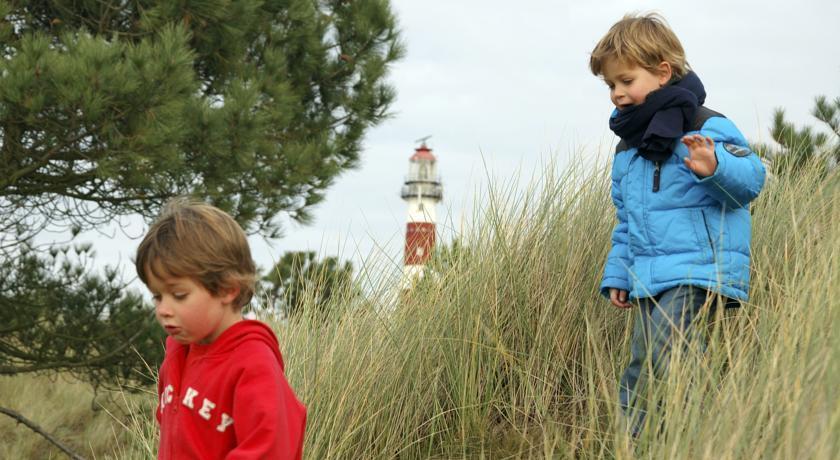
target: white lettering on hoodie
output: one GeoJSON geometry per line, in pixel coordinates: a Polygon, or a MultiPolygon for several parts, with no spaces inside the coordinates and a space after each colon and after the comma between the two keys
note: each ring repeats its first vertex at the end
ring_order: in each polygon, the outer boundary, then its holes
{"type": "Polygon", "coordinates": [[[189,386],[182,402],[182,404],[191,409],[194,409],[193,401],[194,397],[198,395],[198,391],[189,386]]]}
{"type": "Polygon", "coordinates": [[[172,402],[174,389],[172,385],[168,384],[164,389],[160,396],[160,408],[161,414],[164,409],[168,404],[172,402]]]}
{"type": "Polygon", "coordinates": [[[212,409],[216,407],[214,403],[205,398],[201,408],[198,412],[200,416],[206,420],[210,420],[212,409]]]}
{"type": "MultiPolygon", "coordinates": [[[[201,407],[198,411],[198,415],[204,419],[209,421],[212,417],[212,410],[216,408],[216,404],[204,397],[201,407]]],[[[195,398],[200,392],[189,386],[182,401],[182,405],[191,409],[195,410],[194,403],[195,398]]],[[[160,397],[161,413],[167,404],[172,403],[174,387],[171,384],[166,386],[160,397]]],[[[216,427],[216,431],[224,433],[229,426],[234,424],[234,419],[226,413],[222,413],[220,423],[216,427]]]]}
{"type": "Polygon", "coordinates": [[[216,427],[216,430],[220,432],[224,432],[227,428],[228,427],[234,423],[234,420],[228,414],[224,413],[222,415],[222,420],[220,424],[216,427]]]}

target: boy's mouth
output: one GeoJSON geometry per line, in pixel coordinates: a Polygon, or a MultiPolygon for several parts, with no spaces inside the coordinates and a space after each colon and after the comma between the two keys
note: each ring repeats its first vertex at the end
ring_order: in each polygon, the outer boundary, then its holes
{"type": "Polygon", "coordinates": [[[182,330],[178,327],[176,326],[166,325],[168,326],[164,326],[165,331],[170,335],[175,335],[182,330]]]}

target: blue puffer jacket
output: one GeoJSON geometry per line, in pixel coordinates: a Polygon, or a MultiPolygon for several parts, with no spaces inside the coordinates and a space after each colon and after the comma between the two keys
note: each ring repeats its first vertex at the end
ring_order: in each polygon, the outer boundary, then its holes
{"type": "Polygon", "coordinates": [[[747,300],[749,288],[751,220],[748,205],[759,193],[764,183],[765,171],[762,162],[749,148],[745,138],[730,120],[721,116],[713,116],[705,121],[698,133],[714,140],[718,166],[713,176],[701,179],[684,165],[683,160],[689,154],[682,142],[676,141],[675,154],[657,165],[639,155],[636,148],[617,149],[612,170],[612,198],[617,210],[618,223],[613,231],[612,244],[600,289],[604,296],[609,297],[609,288],[628,290],[630,299],[654,296],[679,285],[689,284],[717,292],[732,299],[747,300]]]}

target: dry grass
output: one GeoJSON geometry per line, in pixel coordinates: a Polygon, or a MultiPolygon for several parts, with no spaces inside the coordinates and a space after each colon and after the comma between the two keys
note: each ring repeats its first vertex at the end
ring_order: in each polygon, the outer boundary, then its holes
{"type": "MultiPolygon", "coordinates": [[[[326,321],[316,315],[276,326],[288,367],[289,380],[309,409],[305,451],[306,458],[726,458],[840,458],[840,335],[832,334],[840,325],[840,177],[806,172],[792,179],[781,177],[768,185],[754,206],[753,277],[751,300],[742,310],[718,315],[709,322],[709,351],[676,356],[667,381],[651,390],[650,400],[661,400],[664,408],[648,417],[652,426],[637,440],[627,439],[617,415],[616,379],[627,357],[629,315],[598,297],[597,290],[614,220],[605,170],[575,166],[556,176],[550,167],[532,188],[491,190],[458,248],[435,260],[436,272],[407,295],[395,295],[391,287],[398,283],[381,273],[393,273],[395,267],[365,266],[367,298],[337,299],[333,317],[326,321]]],[[[131,432],[125,458],[154,458],[154,425],[142,404],[131,432]]],[[[75,386],[63,386],[59,400],[39,412],[45,426],[56,426],[74,418],[70,401],[81,397],[63,395],[75,386]]],[[[88,431],[106,439],[114,439],[112,428],[105,425],[88,431]]],[[[27,405],[44,397],[39,391],[22,399],[27,405]]],[[[87,437],[65,430],[66,436],[87,437]]]]}
{"type": "MultiPolygon", "coordinates": [[[[142,414],[140,407],[145,404],[148,408],[149,395],[123,393],[95,395],[90,386],[73,379],[60,376],[43,376],[23,375],[12,377],[0,377],[0,405],[17,411],[84,457],[104,459],[140,458],[128,454],[136,448],[135,433],[141,428],[135,425],[134,430],[127,430],[131,423],[132,414],[142,414]]],[[[4,415],[0,415],[0,459],[33,459],[66,458],[64,454],[42,437],[23,425],[4,415]]],[[[148,415],[142,417],[142,427],[148,427],[148,415]]]]}

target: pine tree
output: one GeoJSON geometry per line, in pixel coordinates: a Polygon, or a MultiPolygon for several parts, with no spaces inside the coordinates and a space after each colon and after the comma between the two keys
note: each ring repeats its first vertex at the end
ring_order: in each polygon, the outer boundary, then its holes
{"type": "Polygon", "coordinates": [[[85,228],[132,212],[151,218],[170,196],[188,194],[203,198],[226,210],[247,228],[277,234],[277,216],[284,213],[302,222],[338,174],[357,165],[364,132],[384,119],[395,92],[384,81],[388,65],[402,54],[393,16],[386,0],[160,1],[57,0],[0,2],[0,41],[3,45],[0,73],[0,187],[2,212],[27,215],[34,228],[45,220],[66,222],[85,228]]]}
{"type": "Polygon", "coordinates": [[[280,312],[285,319],[302,314],[306,303],[313,305],[321,315],[328,314],[326,309],[333,298],[347,300],[354,293],[352,281],[353,268],[350,262],[340,263],[336,257],[327,257],[319,261],[314,251],[303,252],[292,251],[284,254],[280,260],[262,279],[266,304],[264,308],[274,312],[280,312]]]}
{"type": "Polygon", "coordinates": [[[280,231],[278,215],[308,223],[311,210],[339,174],[357,165],[365,132],[386,118],[395,93],[385,80],[388,68],[403,52],[388,0],[187,0],[66,0],[40,1],[0,0],[0,255],[9,262],[0,269],[0,374],[70,369],[97,382],[121,375],[141,361],[131,348],[151,343],[140,353],[155,360],[160,344],[136,331],[153,326],[149,308],[110,274],[98,275],[76,257],[66,257],[69,246],[38,250],[32,237],[45,228],[69,228],[74,235],[131,214],[151,219],[171,196],[192,195],[229,211],[248,231],[276,237],[280,231]]]}
{"type": "Polygon", "coordinates": [[[87,264],[91,250],[90,244],[56,247],[44,254],[24,244],[13,262],[0,265],[0,375],[27,373],[62,372],[90,382],[95,387],[113,387],[118,383],[130,385],[154,383],[153,377],[146,367],[161,362],[163,333],[154,323],[153,312],[146,307],[138,294],[125,291],[114,269],[108,269],[102,277],[92,274],[87,264]]]}
{"type": "Polygon", "coordinates": [[[807,164],[817,162],[822,168],[831,169],[840,164],[840,97],[830,101],[824,96],[820,96],[815,99],[815,105],[812,111],[812,115],[829,129],[828,133],[814,129],[810,126],[798,128],[785,119],[785,109],[777,108],[774,113],[774,120],[770,135],[781,148],[774,148],[764,145],[760,145],[756,148],[771,157],[774,172],[783,174],[794,173],[801,170],[807,164]]]}

